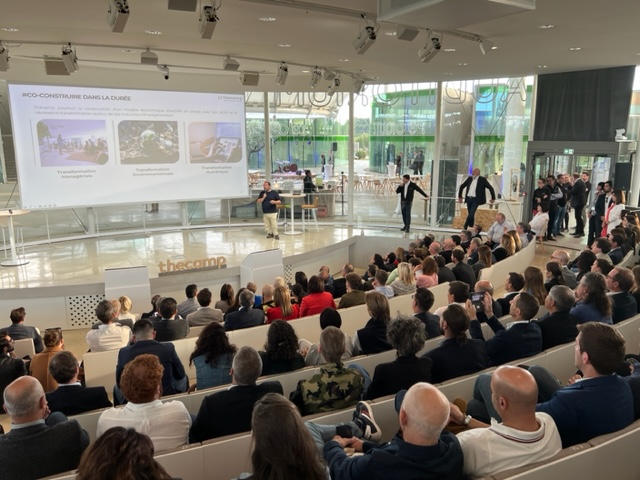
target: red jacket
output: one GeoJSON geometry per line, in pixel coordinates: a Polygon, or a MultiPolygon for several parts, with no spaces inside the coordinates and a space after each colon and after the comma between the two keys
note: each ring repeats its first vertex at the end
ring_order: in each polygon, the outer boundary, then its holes
{"type": "Polygon", "coordinates": [[[326,308],[330,308],[337,309],[332,295],[326,291],[321,293],[310,293],[302,299],[300,310],[300,317],[303,317],[321,313],[326,308]]]}

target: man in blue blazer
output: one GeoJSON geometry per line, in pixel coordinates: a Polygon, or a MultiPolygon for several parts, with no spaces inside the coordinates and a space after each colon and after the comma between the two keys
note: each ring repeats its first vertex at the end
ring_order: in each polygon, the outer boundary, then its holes
{"type": "MultiPolygon", "coordinates": [[[[494,337],[485,341],[487,354],[489,358],[490,366],[501,365],[510,361],[535,355],[542,351],[542,334],[539,326],[531,321],[537,313],[539,306],[537,300],[531,295],[525,292],[521,292],[512,300],[509,313],[514,320],[507,329],[500,323],[493,313],[491,296],[485,293],[483,301],[483,306],[487,319],[487,323],[495,333],[494,337]]],[[[470,334],[473,339],[484,340],[480,323],[477,319],[475,307],[468,300],[466,309],[471,319],[470,326],[470,334]]]]}
{"type": "Polygon", "coordinates": [[[225,318],[224,327],[225,331],[229,331],[251,327],[264,324],[265,320],[265,315],[263,309],[254,309],[254,293],[247,289],[241,292],[239,299],[240,307],[237,311],[225,314],[225,318]]]}
{"type": "Polygon", "coordinates": [[[612,318],[613,324],[626,320],[638,314],[638,306],[635,298],[629,292],[633,286],[634,280],[632,272],[625,268],[615,267],[606,275],[606,284],[612,304],[612,318]]]}
{"type": "Polygon", "coordinates": [[[460,185],[458,193],[458,200],[461,204],[464,200],[467,205],[468,215],[463,227],[465,229],[475,226],[475,213],[478,207],[486,203],[486,190],[488,189],[491,195],[490,203],[494,203],[496,197],[494,189],[485,177],[480,176],[480,168],[474,168],[471,175],[460,185]],[[466,193],[463,197],[463,191],[466,187],[466,193]]]}

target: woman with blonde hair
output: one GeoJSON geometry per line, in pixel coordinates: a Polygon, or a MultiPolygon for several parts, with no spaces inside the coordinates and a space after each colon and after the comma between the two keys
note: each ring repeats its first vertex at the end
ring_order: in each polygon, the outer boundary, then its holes
{"type": "Polygon", "coordinates": [[[131,313],[132,303],[131,299],[128,296],[124,295],[118,298],[120,305],[120,313],[118,319],[120,320],[129,319],[133,322],[135,322],[137,318],[136,314],[131,313]]]}
{"type": "Polygon", "coordinates": [[[519,252],[522,248],[522,243],[521,239],[516,230],[511,230],[506,233],[506,235],[512,236],[514,243],[515,249],[515,253],[519,252]]]}
{"type": "Polygon", "coordinates": [[[510,235],[504,234],[501,239],[500,244],[498,247],[494,249],[493,253],[495,257],[497,262],[515,254],[515,244],[514,240],[510,235]]]}
{"type": "Polygon", "coordinates": [[[415,285],[414,278],[415,278],[410,265],[405,262],[399,263],[397,268],[398,272],[397,278],[390,285],[394,291],[395,295],[396,296],[408,294],[415,292],[416,287],[415,285]]]}
{"type": "Polygon", "coordinates": [[[292,305],[289,289],[282,286],[277,286],[274,291],[274,307],[268,309],[266,316],[267,318],[265,323],[269,324],[276,320],[283,320],[287,321],[299,318],[299,305],[295,304],[292,305]]]}
{"type": "Polygon", "coordinates": [[[477,249],[478,257],[478,261],[471,266],[478,280],[480,277],[480,271],[485,268],[491,267],[493,262],[492,253],[490,247],[486,245],[482,245],[477,249]]]}
{"type": "Polygon", "coordinates": [[[404,262],[406,262],[406,256],[405,251],[403,247],[396,247],[395,251],[396,261],[397,264],[404,262]]]}
{"type": "Polygon", "coordinates": [[[534,266],[530,266],[525,269],[523,276],[525,280],[523,291],[529,293],[534,296],[540,305],[544,305],[547,294],[547,291],[544,285],[544,276],[542,270],[539,268],[534,266]]]}

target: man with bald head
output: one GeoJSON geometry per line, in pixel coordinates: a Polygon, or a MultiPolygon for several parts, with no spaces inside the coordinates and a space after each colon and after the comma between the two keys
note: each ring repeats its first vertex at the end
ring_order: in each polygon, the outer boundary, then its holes
{"type": "Polygon", "coordinates": [[[460,185],[458,193],[458,200],[461,204],[464,201],[467,205],[468,215],[463,227],[465,229],[474,226],[475,218],[475,213],[478,207],[486,203],[486,194],[485,190],[489,190],[491,197],[490,202],[493,204],[496,198],[494,189],[490,184],[486,178],[481,176],[479,168],[474,168],[471,175],[460,185]],[[466,187],[466,194],[463,198],[463,192],[466,187]]]}
{"type": "Polygon", "coordinates": [[[502,419],[501,423],[494,419],[488,425],[465,415],[454,405],[451,406],[451,421],[456,424],[469,426],[470,430],[458,434],[464,457],[464,473],[472,477],[488,476],[506,470],[523,466],[550,458],[562,449],[561,439],[553,418],[546,413],[536,412],[538,389],[535,379],[527,370],[513,366],[501,366],[494,372],[491,379],[492,401],[493,406],[502,419]]]}
{"type": "Polygon", "coordinates": [[[38,380],[29,376],[23,376],[12,382],[4,391],[4,410],[11,418],[11,431],[5,435],[0,435],[0,463],[2,467],[2,478],[19,479],[36,479],[56,474],[77,468],[82,454],[89,444],[89,437],[75,420],[69,421],[63,414],[56,412],[52,414],[49,410],[43,389],[38,380]]]}
{"type": "MultiPolygon", "coordinates": [[[[328,440],[323,447],[324,455],[331,472],[331,478],[335,480],[387,480],[391,478],[420,478],[426,480],[451,480],[461,478],[463,459],[460,444],[453,434],[442,431],[449,421],[450,405],[445,396],[435,387],[427,383],[417,383],[408,390],[400,392],[396,398],[396,409],[399,413],[400,432],[388,443],[382,445],[358,439],[358,430],[351,432],[357,436],[348,437],[337,435],[322,440],[328,440]],[[344,451],[347,446],[365,454],[360,456],[348,457],[344,451]]],[[[356,426],[361,422],[363,413],[366,419],[373,419],[367,404],[361,401],[356,408],[355,420],[356,426]]],[[[307,425],[317,442],[318,426],[307,421],[307,425]]]]}

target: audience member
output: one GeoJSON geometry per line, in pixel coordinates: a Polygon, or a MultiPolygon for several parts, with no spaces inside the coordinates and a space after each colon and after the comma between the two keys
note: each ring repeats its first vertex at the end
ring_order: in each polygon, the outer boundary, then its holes
{"type": "Polygon", "coordinates": [[[448,264],[452,262],[452,252],[455,246],[453,239],[449,238],[448,238],[443,241],[443,246],[442,251],[438,252],[444,259],[446,264],[448,264]]]}
{"type": "Polygon", "coordinates": [[[503,235],[498,246],[492,251],[493,255],[497,262],[502,260],[515,254],[515,244],[512,237],[508,235],[503,235]]]}
{"type": "Polygon", "coordinates": [[[608,254],[611,250],[611,242],[607,238],[599,237],[594,240],[590,248],[592,252],[596,254],[596,259],[602,259],[607,260],[609,263],[614,264],[611,258],[608,254]]]}
{"type": "Polygon", "coordinates": [[[545,300],[544,304],[548,312],[535,322],[539,326],[542,333],[542,349],[546,350],[555,346],[571,342],[574,340],[578,333],[577,326],[579,319],[570,312],[575,302],[575,297],[573,291],[565,285],[555,285],[550,290],[545,300]]]}
{"type": "Polygon", "coordinates": [[[544,285],[546,292],[549,292],[553,286],[561,285],[565,285],[565,281],[562,272],[562,267],[558,263],[550,261],[546,263],[545,268],[545,275],[546,281],[544,285]]]}
{"type": "Polygon", "coordinates": [[[577,302],[571,310],[572,314],[577,317],[580,324],[592,321],[606,323],[610,325],[613,323],[612,318],[612,302],[606,292],[606,280],[603,275],[596,273],[588,272],[581,279],[575,291],[575,294],[577,302]]]}
{"type": "Polygon", "coordinates": [[[150,437],[157,452],[181,446],[188,443],[188,434],[192,422],[190,414],[183,403],[178,400],[163,402],[159,399],[163,395],[162,385],[163,373],[164,369],[156,355],[148,354],[142,354],[127,363],[120,379],[120,388],[124,396],[128,401],[124,408],[112,408],[105,411],[99,416],[96,433],[98,437],[111,428],[117,426],[131,428],[150,437]]]}
{"type": "Polygon", "coordinates": [[[390,321],[390,307],[387,299],[383,294],[373,291],[366,294],[366,299],[367,311],[370,316],[369,320],[362,329],[357,330],[352,341],[353,355],[378,353],[392,349],[387,340],[387,326],[390,321]]]}
{"type": "Polygon", "coordinates": [[[569,260],[569,253],[564,250],[555,250],[550,257],[550,260],[560,264],[562,267],[562,271],[565,283],[569,288],[574,289],[577,287],[577,283],[576,274],[567,267],[569,260]]]}
{"type": "Polygon", "coordinates": [[[303,317],[320,313],[325,308],[330,308],[337,309],[332,295],[324,290],[325,283],[321,277],[314,275],[309,280],[309,293],[302,300],[300,311],[300,316],[303,317]]]}
{"type": "Polygon", "coordinates": [[[247,328],[264,324],[265,322],[265,315],[263,309],[254,309],[254,293],[246,289],[239,294],[239,302],[240,306],[238,310],[233,312],[227,312],[225,318],[224,327],[225,331],[230,331],[247,328]]]}
{"type": "Polygon", "coordinates": [[[213,322],[219,323],[223,323],[223,313],[221,309],[211,307],[212,293],[207,287],[197,292],[196,298],[199,305],[197,310],[187,315],[186,319],[190,327],[195,326],[206,326],[213,322]]]}
{"type": "Polygon", "coordinates": [[[634,298],[635,298],[639,308],[639,314],[640,312],[640,265],[638,266],[634,266],[632,270],[633,277],[634,279],[633,283],[633,287],[631,288],[630,292],[634,298]]]}
{"type": "Polygon", "coordinates": [[[189,360],[189,366],[195,363],[196,373],[196,387],[198,390],[227,384],[231,382],[230,370],[232,366],[233,357],[237,350],[236,346],[230,343],[227,335],[222,325],[216,322],[206,326],[200,334],[196,342],[195,349],[191,354],[189,360]]]}
{"type": "Polygon", "coordinates": [[[223,436],[245,432],[251,430],[251,416],[256,402],[266,394],[270,392],[283,394],[282,385],[277,381],[267,381],[257,385],[256,381],[261,374],[263,367],[261,358],[257,351],[251,347],[245,346],[240,348],[234,357],[231,370],[232,388],[218,391],[204,398],[196,418],[193,423],[190,434],[192,441],[199,442],[223,436]]]}
{"type": "Polygon", "coordinates": [[[267,313],[269,309],[274,307],[275,303],[274,296],[275,291],[274,286],[270,285],[271,284],[267,284],[263,286],[262,293],[262,303],[261,307],[265,314],[267,313]]]}
{"type": "Polygon", "coordinates": [[[455,405],[451,405],[451,417],[453,424],[466,425],[471,429],[457,434],[464,456],[464,474],[475,478],[489,476],[505,470],[524,466],[549,459],[562,449],[561,439],[554,420],[548,413],[536,412],[538,389],[534,377],[525,369],[514,366],[500,366],[491,376],[492,405],[501,417],[502,423],[492,419],[490,426],[464,415],[455,405]]]}
{"type": "Polygon", "coordinates": [[[108,430],[85,451],[81,459],[76,476],[76,480],[172,480],[172,478],[163,467],[154,458],[154,444],[148,436],[137,432],[132,428],[126,428],[117,426],[108,430]]]}
{"type": "Polygon", "coordinates": [[[347,293],[347,281],[346,276],[350,273],[354,273],[354,266],[351,264],[344,264],[341,271],[342,277],[340,278],[335,278],[332,284],[334,289],[333,294],[334,299],[340,298],[347,293]]]}
{"type": "MultiPolygon", "coordinates": [[[[478,260],[478,251],[479,247],[483,245],[482,240],[479,238],[474,237],[471,241],[467,254],[468,258],[467,263],[473,266],[478,260]]],[[[490,251],[490,247],[489,248],[490,251]]]]}
{"type": "Polygon", "coordinates": [[[617,234],[613,234],[615,235],[611,235],[611,250],[607,253],[611,259],[613,264],[617,265],[623,261],[624,255],[623,249],[624,243],[624,236],[617,234]]]}
{"type": "Polygon", "coordinates": [[[122,324],[123,321],[129,320],[132,325],[126,324],[132,328],[133,323],[137,320],[137,316],[131,312],[132,306],[132,302],[130,298],[125,295],[121,295],[118,299],[120,306],[120,313],[118,316],[118,322],[122,324]]]}
{"type": "Polygon", "coordinates": [[[321,366],[318,373],[305,380],[300,380],[295,391],[291,395],[291,399],[298,408],[303,416],[324,412],[343,409],[355,405],[361,397],[364,391],[364,377],[358,370],[345,367],[341,360],[345,350],[345,336],[341,330],[331,325],[321,331],[319,351],[328,362],[321,366]]]}
{"type": "MultiPolygon", "coordinates": [[[[118,298],[109,300],[113,306],[114,314],[114,322],[120,325],[125,326],[131,329],[133,326],[134,321],[128,316],[123,316],[121,312],[122,304],[118,298]]],[[[102,323],[99,321],[92,325],[92,329],[98,329],[102,323]]]]}
{"type": "Polygon", "coordinates": [[[592,264],[596,260],[596,256],[591,250],[585,250],[580,253],[576,259],[575,264],[577,271],[576,280],[579,282],[586,273],[590,272],[592,264]]]}
{"type": "Polygon", "coordinates": [[[467,333],[470,323],[469,316],[464,307],[454,304],[449,306],[443,313],[440,325],[444,335],[444,339],[439,346],[427,352],[424,356],[430,358],[432,362],[431,370],[433,383],[440,383],[453,378],[474,373],[484,369],[488,366],[489,362],[484,341],[468,338],[467,333]]]}
{"type": "Polygon", "coordinates": [[[90,351],[95,352],[119,349],[129,344],[131,337],[131,330],[129,327],[120,325],[115,322],[116,316],[116,312],[111,302],[107,300],[102,300],[96,308],[96,316],[102,323],[98,329],[89,331],[86,335],[86,340],[89,346],[90,351]]]}
{"type": "Polygon", "coordinates": [[[259,352],[261,357],[263,366],[262,371],[262,376],[284,373],[305,367],[305,361],[298,351],[298,339],[293,328],[287,321],[277,320],[269,325],[264,351],[259,352]]]}
{"type": "Polygon", "coordinates": [[[266,321],[265,323],[269,324],[276,320],[283,320],[287,321],[297,319],[300,315],[300,306],[297,304],[292,304],[289,289],[285,287],[279,286],[274,290],[274,307],[267,309],[266,321]]]}
{"type": "Polygon", "coordinates": [[[400,262],[397,267],[398,275],[396,279],[390,285],[394,292],[395,296],[404,295],[415,292],[416,287],[415,284],[415,277],[411,269],[409,264],[405,262],[400,262]]]}
{"type": "Polygon", "coordinates": [[[378,292],[384,295],[387,299],[394,298],[395,294],[391,286],[386,284],[389,274],[386,270],[378,270],[375,275],[372,285],[374,287],[374,291],[378,292]]]}
{"type": "Polygon", "coordinates": [[[388,395],[395,394],[401,390],[409,388],[417,382],[431,382],[431,367],[432,361],[428,358],[415,356],[425,346],[426,336],[424,325],[418,318],[400,315],[389,323],[387,330],[387,338],[392,347],[397,350],[397,358],[393,362],[377,364],[372,381],[364,399],[373,399],[388,395]]]}
{"type": "Polygon", "coordinates": [[[296,271],[295,274],[294,279],[295,283],[301,285],[302,288],[305,293],[308,291],[308,280],[306,274],[302,271],[296,271]]]}
{"type": "Polygon", "coordinates": [[[61,413],[57,412],[50,414],[44,392],[39,382],[30,376],[22,376],[8,385],[3,394],[4,408],[11,419],[11,430],[5,435],[0,435],[0,462],[2,466],[2,477],[8,479],[21,479],[30,480],[49,476],[75,469],[79,464],[82,453],[89,444],[89,437],[76,420],[69,420],[61,413]]]}
{"type": "Polygon", "coordinates": [[[452,260],[454,264],[452,270],[457,281],[460,281],[468,284],[470,289],[473,289],[475,283],[477,278],[476,273],[471,266],[464,262],[465,257],[464,252],[460,249],[455,249],[452,253],[452,260]]]}
{"type": "Polygon", "coordinates": [[[155,339],[160,342],[166,342],[186,338],[189,331],[189,325],[185,319],[177,317],[177,308],[175,299],[169,297],[165,297],[160,301],[159,308],[160,317],[152,319],[153,326],[156,334],[155,339]]]}
{"type": "MultiPolygon", "coordinates": [[[[305,358],[305,362],[307,366],[323,365],[328,362],[320,351],[319,345],[320,346],[319,342],[315,344],[310,344],[307,341],[304,350],[301,346],[301,353],[305,358]]],[[[331,308],[326,308],[321,312],[319,320],[322,331],[331,325],[339,329],[341,328],[342,322],[340,314],[338,311],[331,308]]],[[[351,337],[343,332],[345,339],[345,351],[342,356],[343,360],[353,357],[353,347],[351,337]]]]}
{"type": "Polygon", "coordinates": [[[421,275],[417,276],[415,284],[416,288],[422,287],[427,288],[433,287],[438,285],[438,266],[436,261],[430,256],[426,256],[422,262],[421,271],[421,275]]]}
{"type": "Polygon", "coordinates": [[[432,257],[436,262],[438,266],[438,273],[437,271],[438,279],[438,284],[442,284],[447,282],[451,282],[455,281],[455,276],[450,268],[445,265],[445,260],[441,255],[436,255],[432,257]]]}
{"type": "Polygon", "coordinates": [[[187,298],[181,303],[177,307],[177,312],[179,316],[185,319],[190,314],[196,311],[200,305],[199,304],[196,297],[197,297],[198,290],[197,285],[193,284],[189,284],[185,289],[185,293],[187,298]]]}
{"type": "Polygon", "coordinates": [[[606,277],[611,270],[613,269],[613,265],[610,259],[609,260],[601,259],[596,259],[591,268],[591,272],[603,274],[606,277]]]}
{"type": "Polygon", "coordinates": [[[50,392],[56,389],[58,385],[54,378],[49,374],[49,364],[53,356],[58,352],[62,351],[64,347],[64,340],[62,334],[62,329],[57,328],[45,330],[44,339],[45,349],[43,352],[36,354],[29,364],[29,374],[38,380],[46,393],[50,392]]]}
{"type": "MultiPolygon", "coordinates": [[[[450,282],[448,292],[448,305],[455,304],[459,305],[464,306],[469,298],[469,292],[470,290],[468,284],[453,280],[455,281],[450,282]]],[[[442,314],[447,307],[447,305],[440,307],[433,313],[441,319],[442,318],[442,314]]]]}
{"type": "Polygon", "coordinates": [[[429,312],[435,301],[433,293],[428,288],[417,288],[412,300],[412,309],[415,317],[419,319],[424,325],[427,338],[432,338],[440,336],[442,333],[440,330],[440,320],[438,316],[429,312]]]}
{"type": "Polygon", "coordinates": [[[351,272],[346,274],[346,292],[340,299],[338,308],[347,308],[358,305],[361,305],[365,303],[365,292],[360,289],[362,285],[362,279],[358,274],[351,272]]]}
{"type": "Polygon", "coordinates": [[[141,319],[143,319],[153,317],[157,315],[158,314],[157,307],[157,303],[161,296],[156,294],[151,299],[152,310],[149,312],[144,313],[141,315],[141,319]]]}
{"type": "MultiPolygon", "coordinates": [[[[494,292],[494,288],[490,281],[486,280],[479,280],[474,286],[474,292],[478,293],[482,292],[491,296],[492,302],[492,309],[493,313],[496,318],[502,317],[504,313],[503,314],[502,306],[493,298],[494,292]]],[[[487,319],[484,309],[476,310],[476,316],[478,320],[482,323],[486,323],[487,319]]]]}
{"type": "MultiPolygon", "coordinates": [[[[494,315],[492,310],[491,297],[485,293],[482,303],[487,319],[487,323],[495,333],[494,337],[486,341],[486,348],[491,366],[500,365],[518,359],[535,355],[542,351],[542,337],[540,327],[531,321],[537,313],[539,306],[535,298],[526,292],[521,292],[511,301],[509,313],[514,321],[507,330],[494,315]]],[[[476,317],[476,308],[469,300],[465,306],[471,320],[470,325],[470,336],[475,339],[484,340],[482,329],[476,317]]]]}
{"type": "Polygon", "coordinates": [[[527,266],[523,275],[525,282],[522,290],[532,295],[537,301],[539,305],[544,304],[547,293],[544,284],[544,276],[542,270],[535,266],[527,266]]]}
{"type": "Polygon", "coordinates": [[[516,226],[516,231],[520,238],[522,248],[524,248],[535,238],[535,234],[532,232],[530,224],[526,222],[519,222],[516,226]]]}
{"type": "Polygon", "coordinates": [[[630,291],[633,286],[633,275],[631,271],[625,268],[619,267],[614,267],[606,277],[606,286],[609,291],[609,295],[612,305],[612,320],[614,324],[630,318],[638,314],[638,306],[635,298],[631,295],[630,291]]]}
{"type": "MultiPolygon", "coordinates": [[[[233,287],[229,284],[225,283],[221,288],[220,295],[220,300],[215,303],[214,308],[221,310],[224,314],[227,310],[232,304],[234,299],[234,292],[233,287]]],[[[264,293],[263,298],[264,300],[264,293]]]]}
{"type": "Polygon", "coordinates": [[[15,357],[14,350],[14,340],[4,331],[0,331],[0,395],[8,385],[18,378],[27,374],[25,363],[22,359],[15,357]]]}
{"type": "Polygon", "coordinates": [[[472,270],[475,275],[476,279],[480,279],[480,273],[482,269],[487,268],[492,266],[493,262],[493,255],[491,250],[489,246],[485,245],[482,245],[477,248],[476,255],[477,260],[471,265],[472,270]]]}
{"type": "Polygon", "coordinates": [[[510,272],[507,277],[505,281],[504,288],[507,293],[503,297],[496,300],[501,306],[503,315],[507,315],[510,310],[510,306],[511,302],[515,297],[524,287],[524,278],[521,274],[514,272],[510,272]]]}
{"type": "Polygon", "coordinates": [[[502,212],[498,212],[495,217],[495,221],[490,227],[487,233],[487,242],[491,245],[495,245],[500,244],[503,234],[511,230],[515,230],[515,227],[511,221],[506,219],[506,217],[502,212]]]}
{"type": "Polygon", "coordinates": [[[19,340],[29,338],[33,339],[36,354],[42,352],[44,348],[42,337],[35,327],[25,325],[24,322],[26,315],[26,311],[23,306],[15,309],[11,310],[10,315],[11,324],[9,327],[2,329],[14,340],[19,340]]]}

